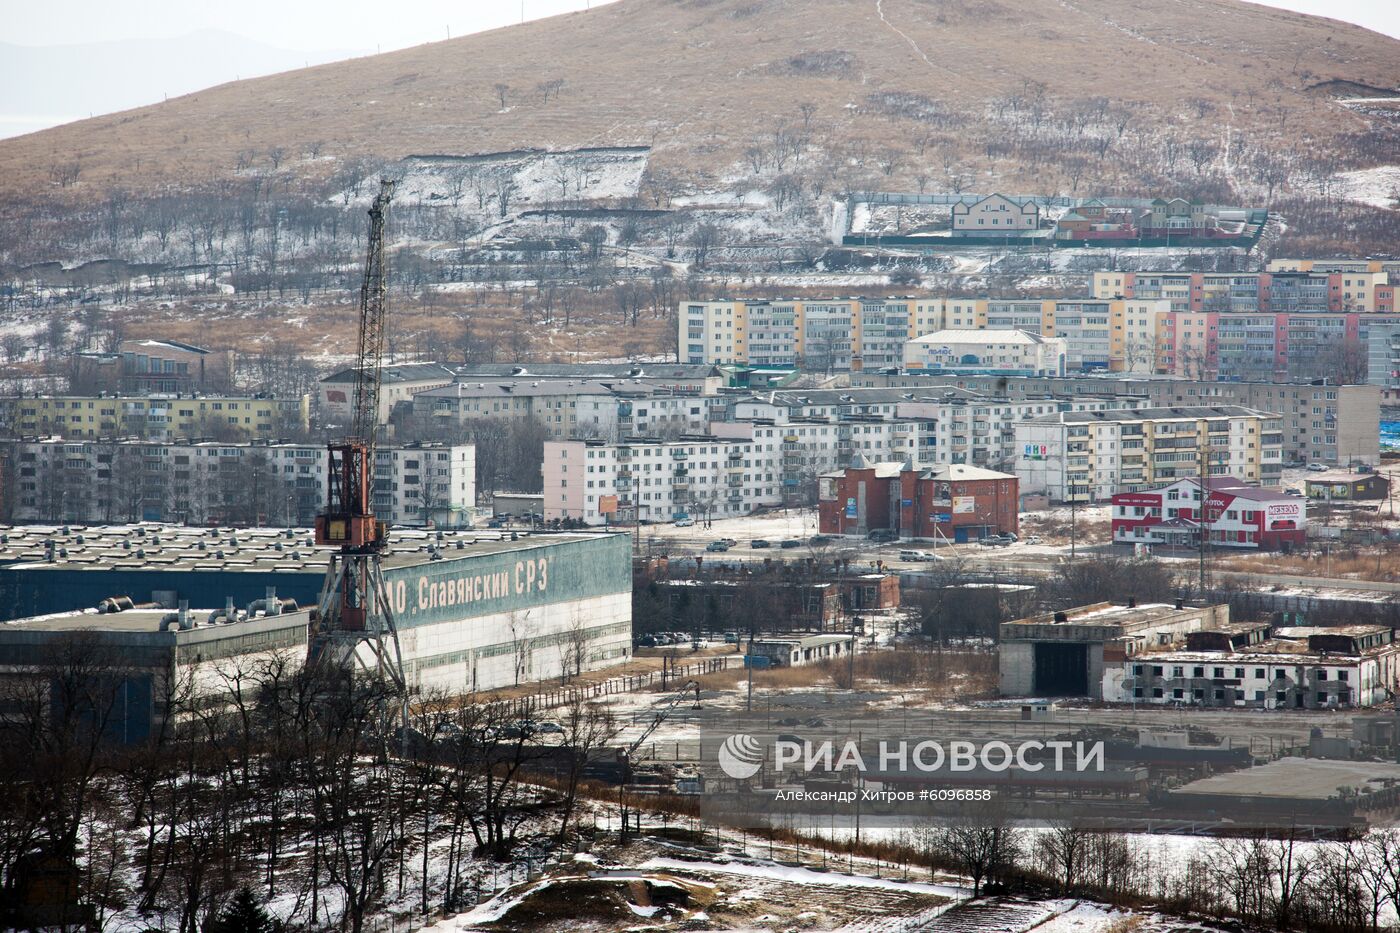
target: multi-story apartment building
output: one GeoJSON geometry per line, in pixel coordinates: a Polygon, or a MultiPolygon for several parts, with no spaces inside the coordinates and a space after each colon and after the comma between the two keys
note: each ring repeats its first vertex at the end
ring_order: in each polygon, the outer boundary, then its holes
{"type": "Polygon", "coordinates": [[[780,442],[774,443],[772,427],[761,440],[697,435],[674,440],[632,439],[618,443],[578,440],[545,442],[543,470],[544,518],[577,519],[593,527],[611,522],[664,521],[680,514],[720,517],[747,514],[757,507],[783,503],[780,442]]]}
{"type": "Polygon", "coordinates": [[[280,399],[257,396],[157,395],[135,397],[104,393],[92,396],[27,396],[0,398],[0,425],[10,435],[57,435],[71,439],[91,439],[103,437],[134,437],[153,440],[168,440],[175,437],[208,436],[226,439],[261,439],[302,435],[309,430],[310,397],[280,399]]]}
{"type": "Polygon", "coordinates": [[[1017,330],[1066,340],[1069,369],[1152,372],[1157,363],[1159,319],[1170,312],[1169,301],[1140,299],[1072,300],[901,297],[895,298],[732,300],[682,303],[678,312],[681,355],[692,364],[800,365],[814,372],[869,371],[902,365],[905,343],[942,330],[1017,330]]]}
{"type": "Polygon", "coordinates": [[[1400,275],[1400,260],[1350,259],[1274,259],[1268,265],[1268,272],[1360,273],[1371,273],[1382,272],[1392,275],[1400,275]]]}
{"type": "Polygon", "coordinates": [[[1057,413],[1017,424],[1014,429],[1019,454],[1015,467],[1023,493],[1044,493],[1059,501],[1104,501],[1119,492],[1140,490],[1204,472],[1212,476],[1232,476],[1249,483],[1276,483],[1283,467],[1284,433],[1279,416],[1237,406],[1198,407],[1057,413]]]}
{"type": "Polygon", "coordinates": [[[1377,312],[1395,311],[1395,287],[1390,284],[1387,271],[1298,271],[1214,273],[1208,272],[1096,272],[1090,277],[1093,297],[1101,299],[1127,298],[1168,300],[1174,312],[1295,312],[1338,311],[1377,312]]]}
{"type": "Polygon", "coordinates": [[[628,382],[600,382],[557,379],[480,382],[459,382],[417,393],[411,402],[414,415],[420,419],[459,424],[478,420],[534,418],[545,426],[553,440],[579,436],[613,439],[634,434],[672,435],[703,432],[723,400],[719,396],[666,390],[628,382]]]}
{"type": "Polygon", "coordinates": [[[1025,376],[1038,375],[1065,375],[1068,342],[1062,337],[1047,337],[1020,329],[989,330],[940,330],[905,343],[904,366],[908,371],[975,373],[1025,376]]]}
{"type": "Polygon", "coordinates": [[[1049,394],[1074,396],[1085,392],[1120,398],[1136,398],[1148,407],[1232,405],[1278,413],[1282,417],[1286,449],[1289,461],[1379,465],[1379,413],[1382,389],[1375,385],[1284,384],[1265,382],[1222,382],[1173,379],[1084,377],[1048,378],[1015,378],[950,374],[938,377],[912,374],[863,373],[851,375],[852,385],[925,391],[935,386],[953,386],[997,397],[992,400],[1033,398],[1049,394]]]}
{"type": "Polygon", "coordinates": [[[1380,388],[1384,399],[1392,403],[1400,396],[1400,323],[1387,323],[1370,326],[1366,343],[1367,359],[1367,383],[1380,388]]]}
{"type": "Polygon", "coordinates": [[[1060,411],[1098,411],[1146,405],[1141,399],[1121,399],[1084,394],[1074,398],[1046,396],[1017,399],[993,398],[948,387],[918,392],[861,389],[784,391],[734,401],[730,424],[712,424],[712,432],[750,436],[753,431],[769,424],[788,429],[782,435],[792,454],[818,472],[845,467],[856,452],[871,460],[911,461],[922,466],[965,463],[1008,469],[1015,458],[1013,426],[1016,422],[1060,411]]]}
{"type": "MultiPolygon", "coordinates": [[[[12,521],[96,523],[158,521],[198,525],[308,525],[326,501],[328,462],[325,447],[288,444],[236,444],[194,440],[159,443],[132,439],[85,441],[51,437],[4,442],[2,449],[9,460],[5,500],[12,521]]],[[[377,448],[374,470],[374,507],[380,519],[396,524],[457,526],[469,524],[475,501],[475,450],[473,446],[409,445],[377,448]]]]}

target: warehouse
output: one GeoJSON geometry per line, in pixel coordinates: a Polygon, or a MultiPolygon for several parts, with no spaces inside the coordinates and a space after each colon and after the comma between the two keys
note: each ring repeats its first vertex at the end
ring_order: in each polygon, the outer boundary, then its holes
{"type": "MultiPolygon", "coordinates": [[[[238,672],[255,681],[259,671],[277,670],[286,678],[300,669],[306,657],[309,611],[266,597],[245,609],[227,605],[222,609],[131,609],[100,614],[94,609],[36,617],[0,625],[0,685],[11,685],[53,666],[81,674],[82,700],[105,725],[107,738],[125,744],[145,741],[159,726],[175,698],[187,710],[206,710],[217,704],[238,672]]],[[[21,707],[8,707],[12,716],[21,707]]]]}
{"type": "Polygon", "coordinates": [[[1185,642],[1188,633],[1222,629],[1230,622],[1228,605],[1188,608],[1180,600],[1174,605],[1152,604],[1137,605],[1133,599],[1123,606],[1104,602],[1001,624],[999,641],[1000,691],[1002,695],[1047,697],[1062,696],[1088,697],[1102,701],[1105,668],[1154,648],[1162,648],[1185,642]]]}
{"type": "MultiPolygon", "coordinates": [[[[413,687],[458,692],[506,686],[605,666],[627,659],[631,646],[630,541],[626,535],[586,533],[552,534],[394,532],[383,569],[398,626],[406,676],[413,687]]],[[[117,596],[171,610],[180,604],[223,606],[230,597],[240,607],[264,597],[269,587],[304,607],[317,604],[324,581],[330,551],[311,546],[306,530],[201,530],[145,525],[101,528],[37,527],[0,531],[0,600],[10,618],[78,612],[117,596]]]]}

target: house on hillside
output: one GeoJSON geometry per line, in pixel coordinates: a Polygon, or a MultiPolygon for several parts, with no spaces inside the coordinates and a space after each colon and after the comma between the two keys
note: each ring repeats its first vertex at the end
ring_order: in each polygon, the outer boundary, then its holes
{"type": "Polygon", "coordinates": [[[971,204],[959,203],[954,205],[952,211],[952,228],[955,236],[993,236],[1020,235],[1040,228],[1040,207],[1032,201],[1024,199],[1015,199],[994,193],[971,204]]]}

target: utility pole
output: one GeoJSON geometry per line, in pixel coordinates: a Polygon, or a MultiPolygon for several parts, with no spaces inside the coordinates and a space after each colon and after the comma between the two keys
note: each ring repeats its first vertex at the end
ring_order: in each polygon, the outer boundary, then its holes
{"type": "Polygon", "coordinates": [[[1207,435],[1200,443],[1198,449],[1198,469],[1199,497],[1197,518],[1199,531],[1199,591],[1203,599],[1206,588],[1206,550],[1208,542],[1209,526],[1207,516],[1208,487],[1207,480],[1209,473],[1209,437],[1207,431],[1207,435]]]}

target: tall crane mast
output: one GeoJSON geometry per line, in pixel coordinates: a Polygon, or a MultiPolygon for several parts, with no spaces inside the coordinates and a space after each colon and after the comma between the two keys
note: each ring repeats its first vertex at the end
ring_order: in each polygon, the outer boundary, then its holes
{"type": "Polygon", "coordinates": [[[361,295],[353,409],[349,435],[341,442],[328,444],[329,467],[326,509],[315,520],[315,543],[340,548],[331,558],[319,606],[318,624],[309,644],[312,662],[337,664],[348,672],[358,666],[382,678],[387,678],[402,694],[406,689],[394,610],[382,577],[382,556],[387,544],[387,524],[374,516],[373,497],[375,454],[387,308],[387,267],[384,242],[387,210],[394,194],[395,181],[381,178],[380,189],[369,210],[370,226],[361,295]]]}

